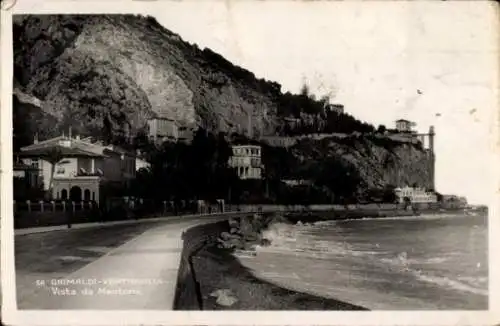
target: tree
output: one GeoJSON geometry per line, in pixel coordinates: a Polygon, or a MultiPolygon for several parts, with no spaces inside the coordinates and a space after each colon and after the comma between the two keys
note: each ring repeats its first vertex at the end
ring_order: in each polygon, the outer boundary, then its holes
{"type": "Polygon", "coordinates": [[[52,148],[40,157],[45,161],[46,161],[51,164],[50,178],[49,181],[48,186],[48,190],[46,194],[47,199],[51,199],[52,197],[53,177],[54,179],[55,168],[56,164],[60,162],[63,158],[63,154],[59,148],[52,148]]]}
{"type": "Polygon", "coordinates": [[[384,125],[379,125],[377,131],[378,133],[383,134],[385,133],[387,129],[386,128],[384,125]]]}
{"type": "Polygon", "coordinates": [[[322,163],[315,181],[320,186],[325,186],[333,192],[336,198],[349,201],[355,197],[357,191],[360,187],[362,180],[355,166],[338,156],[330,157],[323,163],[322,163]]]}
{"type": "Polygon", "coordinates": [[[300,93],[300,95],[304,96],[309,97],[310,93],[308,85],[304,83],[301,88],[300,93]]]}
{"type": "Polygon", "coordinates": [[[397,199],[396,193],[395,191],[396,187],[393,185],[386,185],[383,191],[383,202],[388,203],[395,203],[397,199]]]}

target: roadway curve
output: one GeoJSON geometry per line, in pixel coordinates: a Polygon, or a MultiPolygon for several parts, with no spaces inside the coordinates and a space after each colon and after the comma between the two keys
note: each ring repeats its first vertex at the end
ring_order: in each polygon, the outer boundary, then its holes
{"type": "Polygon", "coordinates": [[[196,225],[213,222],[227,218],[223,216],[197,217],[169,219],[164,221],[75,229],[20,235],[15,237],[16,277],[18,309],[81,309],[104,310],[154,309],[172,310],[181,253],[183,244],[181,238],[182,232],[196,225]],[[109,284],[117,279],[122,279],[120,284],[109,284]]]}

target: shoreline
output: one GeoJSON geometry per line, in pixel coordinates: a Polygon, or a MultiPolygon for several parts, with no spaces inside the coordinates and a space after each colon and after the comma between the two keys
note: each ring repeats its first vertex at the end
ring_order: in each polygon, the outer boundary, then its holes
{"type": "MultiPolygon", "coordinates": [[[[282,219],[273,214],[257,218],[255,216],[237,217],[208,227],[207,232],[219,235],[204,243],[195,250],[191,252],[192,272],[195,279],[200,310],[317,310],[366,311],[366,308],[353,304],[330,298],[322,297],[288,289],[258,278],[249,269],[242,265],[234,253],[239,249],[252,251],[252,246],[263,241],[261,236],[255,236],[256,233],[260,233],[271,224],[282,219]],[[241,235],[239,243],[235,243],[236,236],[226,240],[236,245],[230,248],[221,248],[221,234],[231,234],[235,235],[234,231],[236,222],[241,235]]],[[[179,309],[184,308],[178,305],[179,309]]]]}
{"type": "Polygon", "coordinates": [[[353,311],[369,311],[366,308],[342,301],[287,289],[258,278],[247,268],[243,266],[230,250],[217,248],[212,244],[208,244],[193,257],[193,262],[199,284],[203,310],[298,310],[319,311],[330,310],[353,311]]]}
{"type": "Polygon", "coordinates": [[[223,223],[219,223],[216,229],[211,228],[210,232],[217,235],[211,237],[211,241],[203,243],[191,256],[193,273],[196,279],[198,300],[202,310],[370,310],[358,305],[333,299],[288,289],[259,278],[253,274],[251,270],[244,266],[235,253],[241,253],[252,256],[256,254],[255,249],[256,245],[265,246],[269,245],[263,237],[262,232],[274,223],[312,223],[320,221],[355,219],[374,219],[416,217],[423,215],[445,215],[453,212],[447,211],[438,212],[434,211],[417,214],[407,211],[404,215],[399,211],[391,211],[391,213],[376,211],[369,212],[357,210],[354,214],[345,214],[341,215],[337,212],[305,212],[259,213],[232,217],[223,223]]]}

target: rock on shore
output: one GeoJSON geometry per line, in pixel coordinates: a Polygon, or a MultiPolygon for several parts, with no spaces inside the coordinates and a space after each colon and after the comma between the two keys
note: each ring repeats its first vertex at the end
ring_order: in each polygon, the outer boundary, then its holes
{"type": "Polygon", "coordinates": [[[259,244],[261,246],[266,246],[270,244],[270,240],[263,237],[262,232],[270,226],[271,224],[279,222],[286,222],[285,218],[279,215],[253,214],[255,215],[238,218],[233,218],[229,220],[229,230],[221,233],[218,238],[218,248],[231,249],[242,251],[253,252],[259,244]]]}

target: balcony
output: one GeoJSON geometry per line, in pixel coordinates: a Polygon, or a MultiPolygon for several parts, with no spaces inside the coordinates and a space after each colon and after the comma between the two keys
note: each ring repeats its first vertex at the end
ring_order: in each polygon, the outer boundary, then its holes
{"type": "Polygon", "coordinates": [[[103,176],[103,172],[101,169],[97,169],[97,170],[93,172],[87,171],[83,169],[79,169],[77,173],[76,172],[75,177],[82,177],[95,176],[99,177],[103,176]]]}
{"type": "Polygon", "coordinates": [[[256,159],[252,158],[250,162],[250,166],[255,168],[259,168],[262,167],[261,159],[256,159]]]}

